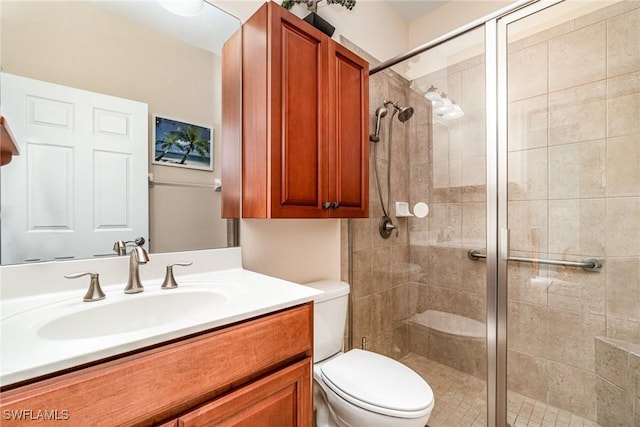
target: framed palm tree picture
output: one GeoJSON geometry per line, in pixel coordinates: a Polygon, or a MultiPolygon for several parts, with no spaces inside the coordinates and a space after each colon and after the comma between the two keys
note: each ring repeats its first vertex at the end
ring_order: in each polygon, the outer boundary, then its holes
{"type": "Polygon", "coordinates": [[[213,171],[213,130],[209,127],[188,123],[160,116],[154,114],[154,133],[155,149],[152,164],[206,170],[213,171]]]}

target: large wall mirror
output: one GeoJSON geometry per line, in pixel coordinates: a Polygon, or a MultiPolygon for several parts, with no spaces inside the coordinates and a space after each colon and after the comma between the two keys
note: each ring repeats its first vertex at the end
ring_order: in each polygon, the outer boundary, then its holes
{"type": "Polygon", "coordinates": [[[172,0],[78,0],[42,1],[0,0],[2,95],[0,108],[20,148],[20,154],[0,169],[1,184],[2,264],[8,264],[117,255],[111,250],[116,239],[130,241],[141,236],[151,253],[218,248],[233,245],[234,220],[221,218],[221,187],[222,107],[222,48],[225,41],[239,30],[241,21],[207,2],[195,3],[195,10],[169,11],[172,0]],[[143,154],[129,149],[134,138],[142,139],[143,154]],[[42,254],[33,249],[17,250],[33,238],[30,246],[43,248],[42,254]],[[89,234],[77,232],[84,221],[91,230],[89,234]],[[93,151],[83,154],[81,146],[94,143],[93,151]],[[99,248],[77,249],[90,241],[99,248]],[[72,139],[78,146],[64,145],[72,139]]]}

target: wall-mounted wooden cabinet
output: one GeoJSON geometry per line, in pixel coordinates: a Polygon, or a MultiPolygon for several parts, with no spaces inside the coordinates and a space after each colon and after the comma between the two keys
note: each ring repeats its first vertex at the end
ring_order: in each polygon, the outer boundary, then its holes
{"type": "Polygon", "coordinates": [[[267,2],[243,25],[242,34],[242,209],[244,218],[286,218],[367,217],[369,180],[368,105],[369,69],[368,63],[315,28],[273,2],[267,2]]]}

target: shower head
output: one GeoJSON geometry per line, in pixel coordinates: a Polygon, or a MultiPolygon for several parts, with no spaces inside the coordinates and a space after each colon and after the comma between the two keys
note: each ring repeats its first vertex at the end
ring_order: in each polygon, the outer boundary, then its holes
{"type": "Polygon", "coordinates": [[[398,118],[401,122],[405,122],[411,118],[414,113],[414,109],[410,106],[404,107],[395,102],[388,101],[384,100],[384,105],[393,105],[394,109],[394,114],[398,112],[398,118]]]}
{"type": "MultiPolygon", "coordinates": [[[[407,107],[399,107],[398,118],[401,122],[405,122],[411,118],[414,113],[414,111],[413,107],[409,106],[407,107]]],[[[398,108],[397,106],[394,107],[398,108]]]]}
{"type": "Polygon", "coordinates": [[[376,117],[376,124],[375,133],[370,135],[370,141],[378,143],[380,139],[379,136],[381,119],[387,115],[388,111],[386,107],[384,106],[380,106],[382,107],[377,108],[375,113],[376,117]]]}
{"type": "Polygon", "coordinates": [[[383,106],[377,108],[375,113],[376,117],[376,122],[375,133],[370,134],[370,141],[378,143],[380,139],[379,137],[381,120],[381,119],[387,115],[388,111],[387,106],[392,105],[394,109],[392,115],[391,120],[393,120],[393,116],[397,114],[398,118],[401,122],[405,122],[411,118],[414,113],[413,107],[407,106],[408,107],[403,107],[392,101],[384,100],[383,102],[383,106]]]}

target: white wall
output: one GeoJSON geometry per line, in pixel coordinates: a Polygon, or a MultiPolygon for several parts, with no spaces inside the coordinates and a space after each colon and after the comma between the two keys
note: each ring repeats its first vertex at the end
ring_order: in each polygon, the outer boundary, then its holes
{"type": "Polygon", "coordinates": [[[303,283],[326,278],[333,279],[340,279],[340,220],[334,219],[278,219],[272,220],[249,219],[241,221],[241,243],[244,268],[299,283],[303,283]]]}
{"type": "Polygon", "coordinates": [[[428,14],[414,21],[409,24],[409,37],[408,42],[409,48],[413,48],[459,28],[473,21],[484,17],[514,2],[513,0],[496,0],[492,1],[480,0],[451,0],[428,14]]]}
{"type": "MultiPolygon", "coordinates": [[[[350,11],[338,5],[329,5],[322,1],[318,8],[318,14],[332,24],[336,29],[332,38],[339,41],[341,36],[346,37],[366,52],[379,60],[386,60],[408,50],[409,33],[407,24],[386,1],[372,0],[359,0],[354,9],[350,11]]],[[[302,18],[308,15],[307,6],[297,5],[290,10],[302,18]]]]}
{"type": "MultiPolygon", "coordinates": [[[[350,11],[340,5],[329,5],[323,1],[318,8],[318,14],[332,24],[336,29],[332,38],[339,41],[341,36],[345,36],[367,52],[380,60],[388,59],[408,50],[409,36],[409,29],[406,22],[397,14],[387,1],[371,0],[358,0],[354,9],[350,11]]],[[[265,1],[246,0],[233,1],[225,0],[208,0],[243,21],[244,23],[265,1]]],[[[309,13],[304,5],[295,5],[290,11],[303,19],[309,13]]],[[[280,0],[275,1],[280,4],[280,0]]]]}

